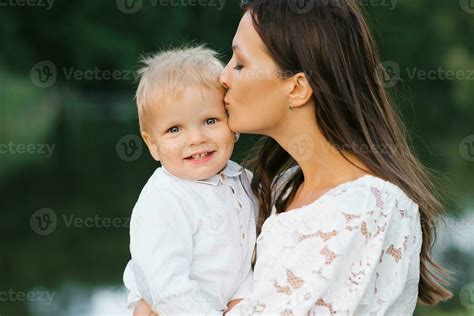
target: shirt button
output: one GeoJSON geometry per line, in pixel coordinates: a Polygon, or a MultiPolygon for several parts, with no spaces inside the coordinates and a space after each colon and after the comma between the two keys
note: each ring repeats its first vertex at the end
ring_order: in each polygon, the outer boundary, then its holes
{"type": "Polygon", "coordinates": [[[242,239],[246,238],[245,237],[245,233],[242,233],[242,239]]]}
{"type": "Polygon", "coordinates": [[[238,203],[239,208],[242,208],[242,205],[239,200],[238,203]]]}

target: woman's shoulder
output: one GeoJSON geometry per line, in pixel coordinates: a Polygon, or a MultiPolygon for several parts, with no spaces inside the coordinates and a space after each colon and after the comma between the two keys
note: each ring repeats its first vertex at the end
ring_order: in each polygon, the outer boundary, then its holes
{"type": "Polygon", "coordinates": [[[338,208],[348,207],[352,210],[355,206],[363,212],[373,208],[388,210],[398,209],[413,213],[418,211],[418,205],[397,185],[374,175],[366,174],[354,180],[341,184],[330,190],[320,198],[320,204],[331,204],[338,208]]]}
{"type": "Polygon", "coordinates": [[[343,201],[346,197],[349,201],[356,199],[364,202],[367,198],[371,198],[374,200],[377,207],[382,207],[384,203],[394,202],[397,206],[412,207],[417,207],[417,205],[399,186],[394,183],[373,175],[367,174],[355,180],[344,183],[339,187],[335,187],[336,195],[339,190],[343,201]]]}
{"type": "Polygon", "coordinates": [[[421,231],[419,227],[419,216],[418,205],[398,186],[393,183],[372,175],[365,175],[355,180],[346,182],[337,186],[324,194],[320,198],[309,204],[299,208],[273,215],[268,219],[263,228],[264,232],[275,231],[291,244],[297,244],[302,240],[311,236],[319,236],[324,239],[336,236],[340,240],[346,239],[351,240],[355,235],[360,236],[361,240],[374,240],[374,242],[384,242],[380,238],[388,235],[385,242],[400,243],[399,240],[411,235],[416,236],[416,240],[420,240],[421,231]]]}
{"type": "Polygon", "coordinates": [[[410,217],[418,213],[418,206],[400,187],[393,183],[376,176],[366,174],[354,180],[343,183],[331,189],[311,203],[300,208],[284,212],[282,216],[319,216],[323,213],[330,212],[350,213],[356,215],[369,213],[374,210],[381,210],[385,214],[396,210],[410,217]]]}

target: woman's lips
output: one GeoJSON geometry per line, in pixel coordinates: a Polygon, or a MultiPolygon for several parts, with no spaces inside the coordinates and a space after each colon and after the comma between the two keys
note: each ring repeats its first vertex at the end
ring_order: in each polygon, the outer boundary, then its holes
{"type": "Polygon", "coordinates": [[[226,108],[230,105],[230,102],[224,98],[224,104],[226,108]]]}

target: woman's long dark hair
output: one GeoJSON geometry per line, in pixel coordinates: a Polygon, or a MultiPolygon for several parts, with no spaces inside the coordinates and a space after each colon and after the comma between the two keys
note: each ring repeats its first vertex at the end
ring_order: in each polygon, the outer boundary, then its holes
{"type": "MultiPolygon", "coordinates": [[[[324,137],[338,150],[354,154],[376,175],[399,186],[419,207],[422,225],[423,240],[420,258],[420,276],[418,302],[424,305],[434,305],[452,297],[452,293],[445,288],[450,277],[446,269],[434,262],[430,254],[436,235],[433,220],[439,218],[443,208],[428,171],[416,158],[407,141],[408,136],[398,113],[384,87],[384,70],[380,63],[375,43],[361,10],[354,0],[321,0],[305,1],[306,7],[299,6],[300,0],[256,0],[246,2],[242,5],[245,12],[250,12],[254,26],[264,43],[269,54],[278,65],[283,76],[290,76],[299,72],[304,72],[312,88],[317,124],[324,137]],[[373,150],[357,150],[365,147],[373,150]]],[[[258,143],[245,163],[255,173],[251,185],[259,204],[259,218],[256,229],[259,235],[263,223],[270,214],[273,204],[279,214],[284,211],[294,197],[296,191],[304,179],[300,168],[290,179],[278,195],[272,194],[280,174],[297,163],[276,141],[264,136],[258,143]],[[289,188],[291,193],[285,199],[282,194],[289,188]]]]}

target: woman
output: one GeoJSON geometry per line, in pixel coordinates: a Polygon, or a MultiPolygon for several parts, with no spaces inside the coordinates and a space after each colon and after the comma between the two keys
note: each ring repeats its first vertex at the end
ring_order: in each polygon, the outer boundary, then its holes
{"type": "Polygon", "coordinates": [[[432,305],[453,296],[445,287],[447,272],[433,261],[429,254],[434,232],[429,223],[440,215],[441,205],[436,196],[426,170],[415,157],[407,142],[404,128],[383,87],[374,41],[360,10],[354,1],[306,1],[306,6],[297,6],[298,1],[282,0],[258,0],[245,3],[244,12],[233,41],[233,55],[221,77],[222,84],[228,89],[225,100],[231,129],[237,132],[264,135],[248,164],[254,172],[252,187],[259,201],[260,210],[253,292],[250,296],[228,310],[227,315],[249,315],[257,313],[272,315],[355,315],[412,314],[416,303],[432,305]]]}

